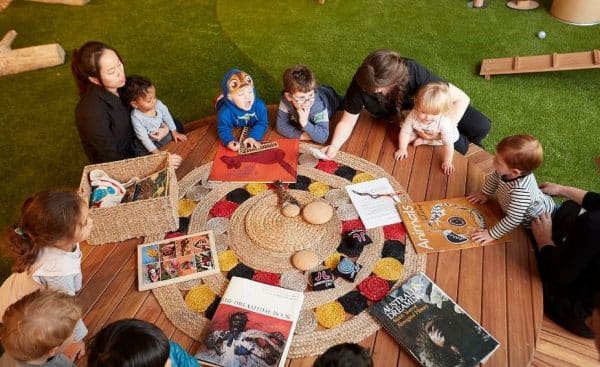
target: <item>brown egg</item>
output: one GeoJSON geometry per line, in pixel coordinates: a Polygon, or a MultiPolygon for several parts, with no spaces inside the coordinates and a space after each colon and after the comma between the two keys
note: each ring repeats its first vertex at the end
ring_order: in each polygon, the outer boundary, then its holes
{"type": "Polygon", "coordinates": [[[309,250],[303,250],[295,252],[292,258],[292,262],[293,266],[302,271],[304,271],[313,268],[318,265],[319,261],[317,254],[313,251],[309,250]]]}
{"type": "Polygon", "coordinates": [[[295,217],[299,215],[300,213],[300,208],[296,205],[292,204],[288,204],[283,207],[281,211],[284,216],[289,217],[295,217]]]}
{"type": "Polygon", "coordinates": [[[332,218],[333,214],[333,208],[328,203],[321,201],[315,201],[306,205],[302,211],[302,215],[305,221],[312,224],[323,224],[328,222],[332,218]]]}

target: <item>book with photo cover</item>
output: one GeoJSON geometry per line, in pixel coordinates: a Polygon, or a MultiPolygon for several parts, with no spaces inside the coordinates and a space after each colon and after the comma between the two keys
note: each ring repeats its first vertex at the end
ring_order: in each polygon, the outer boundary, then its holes
{"type": "Polygon", "coordinates": [[[142,291],[215,274],[220,272],[217,254],[215,246],[214,235],[212,231],[207,231],[138,245],[137,251],[138,255],[138,290],[142,291]]]}
{"type": "Polygon", "coordinates": [[[201,348],[195,356],[202,365],[217,366],[237,366],[280,367],[284,366],[304,298],[304,293],[269,285],[238,277],[233,276],[210,323],[208,332],[201,348]]]}
{"type": "MultiPolygon", "coordinates": [[[[502,214],[501,210],[494,202],[488,202],[484,204],[471,204],[465,196],[457,198],[408,203],[398,203],[396,206],[415,249],[417,253],[430,253],[464,249],[483,246],[472,240],[471,236],[474,231],[481,228],[490,228],[501,220],[502,214]]],[[[506,243],[502,238],[486,244],[487,245],[506,243]]]]}
{"type": "Polygon", "coordinates": [[[125,195],[122,200],[122,203],[153,198],[166,196],[168,193],[168,167],[161,170],[138,181],[127,187],[125,195]]]}
{"type": "Polygon", "coordinates": [[[211,182],[231,182],[254,183],[271,183],[277,180],[287,183],[296,183],[299,148],[299,139],[273,139],[278,143],[278,147],[250,154],[240,155],[236,152],[230,150],[222,144],[219,144],[208,179],[211,182]]]}
{"type": "Polygon", "coordinates": [[[457,304],[423,273],[420,272],[409,279],[400,287],[390,293],[381,301],[370,307],[368,312],[379,321],[389,334],[423,366],[453,367],[460,366],[473,366],[486,361],[499,346],[499,342],[474,320],[457,304]]]}

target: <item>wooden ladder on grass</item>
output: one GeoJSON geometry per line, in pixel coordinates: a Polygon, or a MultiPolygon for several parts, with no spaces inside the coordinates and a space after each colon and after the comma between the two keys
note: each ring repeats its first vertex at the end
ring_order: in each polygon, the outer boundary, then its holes
{"type": "Polygon", "coordinates": [[[600,68],[600,52],[597,48],[591,51],[568,53],[555,53],[543,55],[527,56],[517,56],[505,58],[483,59],[481,65],[480,74],[486,79],[490,79],[492,75],[542,72],[589,69],[600,68]]]}

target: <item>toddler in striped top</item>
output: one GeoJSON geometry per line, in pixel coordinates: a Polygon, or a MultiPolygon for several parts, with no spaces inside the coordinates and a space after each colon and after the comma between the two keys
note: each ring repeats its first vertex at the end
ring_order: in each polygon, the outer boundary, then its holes
{"type": "Polygon", "coordinates": [[[472,239],[479,243],[484,244],[499,238],[515,229],[520,223],[529,228],[531,221],[536,218],[544,212],[553,213],[556,205],[552,198],[542,192],[539,188],[533,173],[543,162],[543,151],[540,142],[531,135],[515,135],[506,137],[498,143],[493,162],[495,171],[487,176],[481,192],[476,192],[466,195],[471,203],[485,203],[489,197],[495,194],[500,205],[505,215],[497,224],[488,229],[479,229],[472,235],[472,239]]]}

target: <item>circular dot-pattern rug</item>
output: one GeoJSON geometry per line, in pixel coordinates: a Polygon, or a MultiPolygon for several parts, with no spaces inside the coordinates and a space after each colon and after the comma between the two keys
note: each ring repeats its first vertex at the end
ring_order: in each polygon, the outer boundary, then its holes
{"type": "MultiPolygon", "coordinates": [[[[239,183],[209,183],[207,179],[211,169],[211,162],[196,168],[178,182],[180,199],[199,198],[189,217],[188,234],[212,229],[215,233],[220,253],[232,254],[242,267],[247,268],[257,280],[293,289],[304,290],[303,320],[293,339],[288,358],[298,358],[322,353],[331,346],[343,342],[359,342],[378,330],[380,326],[364,309],[364,299],[340,298],[352,292],[353,297],[365,292],[365,284],[391,282],[391,290],[411,276],[425,269],[425,256],[415,254],[413,247],[408,244],[404,249],[404,261],[399,272],[397,263],[389,264],[382,252],[385,240],[399,240],[397,246],[402,246],[401,241],[407,242],[409,238],[396,238],[404,234],[397,224],[365,231],[373,242],[351,254],[352,261],[363,266],[352,282],[339,277],[334,280],[335,287],[319,290],[312,289],[310,273],[330,266],[343,241],[343,235],[350,230],[364,227],[350,207],[344,186],[373,178],[386,177],[403,201],[409,201],[408,195],[395,179],[375,164],[340,151],[334,161],[316,161],[310,157],[309,144],[300,143],[298,173],[303,185],[293,185],[288,191],[303,205],[313,201],[326,201],[334,208],[333,218],[324,225],[307,224],[301,217],[289,218],[280,215],[276,194],[270,185],[258,186],[239,183]],[[317,254],[319,264],[313,269],[302,271],[295,269],[290,262],[291,255],[300,250],[311,250],[317,254]],[[334,308],[335,313],[326,313],[330,304],[342,306],[334,308]],[[321,322],[314,321],[317,309],[321,322]],[[347,303],[361,301],[355,306],[347,303]],[[345,308],[345,317],[340,313],[345,308]],[[384,280],[377,273],[389,279],[384,280]]],[[[179,329],[197,341],[202,342],[210,321],[208,312],[193,311],[185,302],[186,295],[200,285],[207,287],[218,297],[224,293],[228,283],[228,271],[222,268],[221,273],[200,279],[158,288],[152,290],[167,317],[179,329]]],[[[147,241],[160,240],[163,235],[148,236],[147,241]]],[[[387,287],[375,287],[378,292],[387,291],[387,287]]],[[[370,288],[366,293],[370,296],[374,291],[370,288]]]]}

